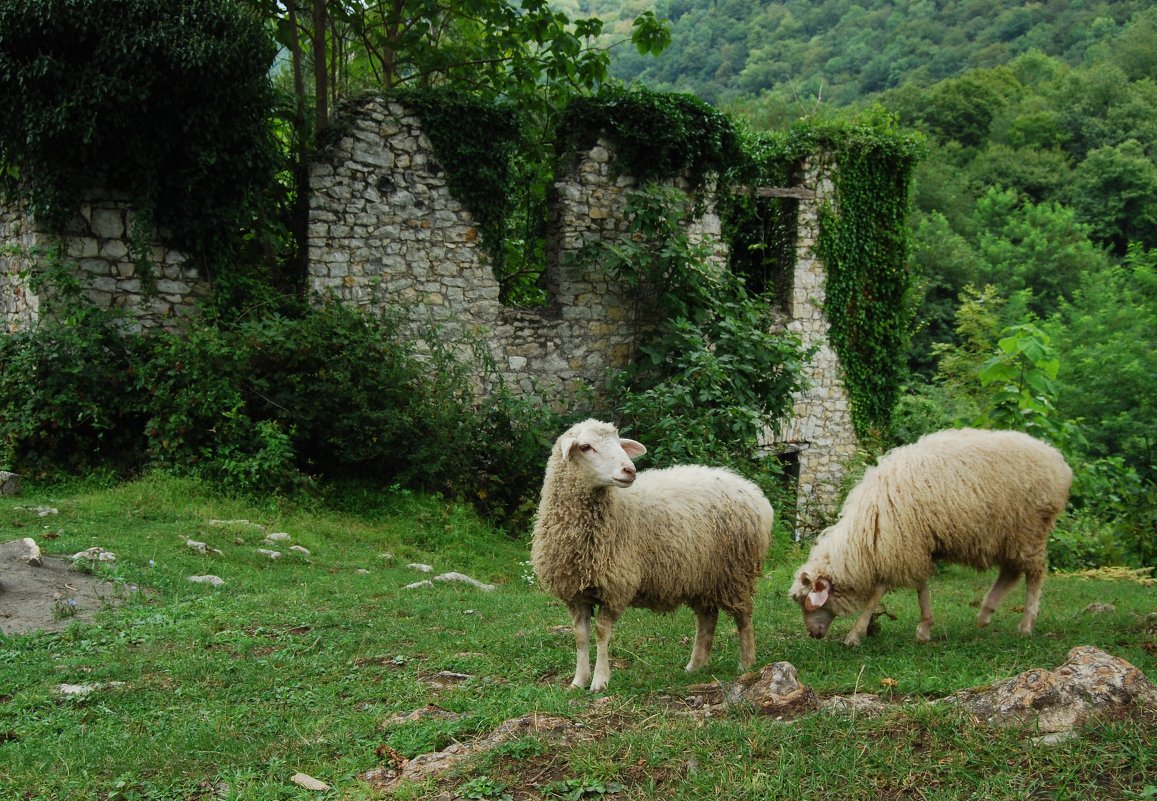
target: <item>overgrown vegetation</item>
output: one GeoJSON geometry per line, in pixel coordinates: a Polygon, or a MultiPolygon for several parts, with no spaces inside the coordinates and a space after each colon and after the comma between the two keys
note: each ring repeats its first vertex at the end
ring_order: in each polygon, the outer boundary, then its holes
{"type": "Polygon", "coordinates": [[[472,361],[455,355],[477,343],[455,343],[430,330],[421,358],[418,344],[387,311],[362,312],[335,302],[317,306],[287,302],[285,312],[234,321],[207,320],[185,333],[128,332],[120,316],[91,308],[78,299],[65,325],[48,323],[0,340],[0,461],[32,476],[108,467],[125,476],[148,468],[210,479],[233,491],[278,494],[313,490],[317,478],[361,480],[410,487],[466,499],[493,520],[521,534],[532,510],[532,489],[541,481],[541,458],[559,425],[551,409],[514,397],[486,361],[484,347],[474,347],[472,361]],[[476,380],[491,387],[481,399],[474,389],[476,380]]]}
{"type": "MultiPolygon", "coordinates": [[[[652,186],[629,195],[626,208],[631,234],[619,242],[593,242],[582,256],[608,273],[635,298],[640,318],[656,320],[638,337],[630,367],[612,375],[607,405],[628,429],[649,432],[650,466],[662,467],[685,462],[729,465],[763,486],[781,510],[794,508],[794,488],[781,485],[777,458],[758,450],[763,433],[790,413],[794,394],[803,388],[803,367],[807,356],[797,335],[770,330],[772,314],[768,298],[749,291],[741,278],[712,256],[713,242],[690,236],[687,223],[695,208],[689,196],[672,187],[652,186]]],[[[794,521],[781,514],[780,528],[787,532],[794,521]]]]}
{"type": "Polygon", "coordinates": [[[178,246],[216,268],[238,256],[242,230],[254,217],[278,163],[276,145],[269,123],[275,96],[268,76],[276,50],[259,21],[228,0],[193,0],[178,5],[161,0],[8,0],[0,4],[0,102],[7,110],[0,120],[0,177],[6,190],[27,200],[35,217],[61,231],[78,212],[78,199],[95,190],[118,192],[128,196],[140,220],[153,224],[141,237],[150,240],[160,228],[178,246]]]}

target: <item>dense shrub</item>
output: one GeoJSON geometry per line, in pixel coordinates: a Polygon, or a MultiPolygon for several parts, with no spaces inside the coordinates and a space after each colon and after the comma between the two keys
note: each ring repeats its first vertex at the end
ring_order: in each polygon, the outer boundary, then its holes
{"type": "Polygon", "coordinates": [[[418,357],[415,342],[402,334],[396,319],[332,303],[234,324],[207,322],[182,335],[127,333],[116,316],[87,308],[63,324],[45,321],[29,332],[0,338],[0,463],[22,470],[72,471],[106,465],[124,472],[155,468],[212,479],[230,490],[252,493],[287,492],[311,487],[318,479],[355,478],[383,485],[397,484],[467,499],[495,522],[520,531],[530,519],[547,450],[559,422],[550,408],[513,396],[491,370],[483,393],[471,378],[477,370],[459,355],[463,349],[427,333],[429,355],[418,357]]]}
{"type": "Polygon", "coordinates": [[[50,326],[0,339],[0,460],[32,472],[57,468],[80,470],[105,465],[128,470],[140,464],[145,448],[144,428],[148,398],[141,386],[139,371],[145,346],[140,338],[123,336],[114,318],[101,315],[80,315],[65,325],[50,326]]]}

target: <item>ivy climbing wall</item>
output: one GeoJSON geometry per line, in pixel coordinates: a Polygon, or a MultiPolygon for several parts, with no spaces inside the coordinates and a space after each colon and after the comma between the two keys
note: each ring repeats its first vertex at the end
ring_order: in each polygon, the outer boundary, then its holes
{"type": "Polygon", "coordinates": [[[144,243],[142,253],[135,253],[132,241],[133,212],[126,201],[96,191],[79,205],[79,212],[62,235],[44,233],[21,208],[7,205],[0,209],[0,235],[5,246],[0,251],[0,330],[10,333],[31,327],[43,313],[52,313],[51,297],[33,287],[26,278],[34,264],[41,271],[55,262],[70,268],[75,267],[82,291],[97,309],[125,309],[130,327],[180,329],[185,318],[197,313],[199,301],[209,293],[209,283],[181,252],[157,243],[144,243]],[[140,265],[142,260],[149,266],[142,272],[140,265]]]}
{"type": "Polygon", "coordinates": [[[39,297],[28,284],[26,277],[30,264],[27,254],[36,241],[35,235],[26,217],[15,207],[5,206],[0,209],[0,235],[5,246],[0,252],[0,333],[10,334],[30,328],[39,315],[39,297]]]}
{"type": "MultiPolygon", "coordinates": [[[[504,307],[473,215],[453,195],[417,115],[397,102],[366,98],[343,136],[313,165],[308,276],[312,288],[350,303],[404,311],[415,334],[434,323],[444,336],[484,342],[509,387],[544,401],[599,387],[608,367],[624,367],[629,362],[635,337],[647,318],[610,278],[596,267],[579,267],[575,256],[591,239],[613,240],[629,235],[624,206],[635,179],[615,173],[613,148],[605,139],[579,155],[553,186],[549,223],[546,308],[531,310],[504,307]]],[[[832,512],[847,458],[854,454],[857,445],[837,359],[827,343],[828,326],[822,312],[824,269],[816,253],[820,210],[833,196],[827,170],[819,163],[805,168],[800,179],[810,199],[800,200],[795,276],[787,324],[818,350],[809,368],[810,389],[795,400],[796,418],[779,432],[768,432],[767,446],[790,454],[799,469],[800,532],[811,532],[832,512]]],[[[720,241],[720,224],[709,198],[703,198],[705,213],[693,223],[692,235],[720,241]]],[[[720,246],[715,255],[724,264],[727,255],[720,246]]]]}
{"type": "Polygon", "coordinates": [[[815,350],[804,371],[809,389],[796,395],[792,417],[777,431],[768,433],[767,446],[794,460],[797,473],[797,537],[816,533],[822,522],[834,519],[839,488],[858,445],[851,412],[851,403],[844,381],[840,362],[830,343],[830,325],[824,312],[826,275],[823,263],[818,254],[821,212],[834,204],[832,164],[823,157],[811,157],[804,162],[797,177],[797,186],[802,190],[798,208],[795,260],[791,290],[787,300],[785,327],[799,335],[806,350],[815,350]]]}

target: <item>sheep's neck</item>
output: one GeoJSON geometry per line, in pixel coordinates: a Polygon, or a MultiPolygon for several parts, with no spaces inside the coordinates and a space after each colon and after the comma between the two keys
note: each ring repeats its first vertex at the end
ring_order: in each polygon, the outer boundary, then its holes
{"type": "MultiPolygon", "coordinates": [[[[594,576],[599,575],[598,565],[604,562],[611,545],[604,522],[614,502],[613,489],[606,487],[594,487],[582,492],[578,503],[549,503],[550,515],[563,525],[551,528],[555,531],[565,531],[568,535],[566,543],[559,543],[561,549],[574,555],[574,567],[581,578],[582,590],[594,588],[594,576]]],[[[550,488],[558,497],[550,500],[560,500],[564,494],[572,495],[558,486],[550,488]]]]}

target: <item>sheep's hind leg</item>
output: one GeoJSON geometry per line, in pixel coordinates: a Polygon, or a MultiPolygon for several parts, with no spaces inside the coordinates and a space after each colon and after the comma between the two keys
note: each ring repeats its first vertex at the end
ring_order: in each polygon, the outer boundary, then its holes
{"type": "Polygon", "coordinates": [[[590,644],[590,623],[592,607],[588,604],[577,604],[567,604],[572,618],[576,647],[576,662],[575,675],[570,686],[578,688],[584,688],[590,683],[591,674],[589,648],[590,644]]]}
{"type": "Polygon", "coordinates": [[[712,650],[714,633],[718,617],[718,607],[695,607],[694,611],[696,616],[696,632],[692,655],[685,669],[689,673],[707,664],[712,650]]]}
{"type": "Polygon", "coordinates": [[[737,627],[740,650],[740,658],[739,665],[742,670],[747,670],[755,664],[756,654],[752,614],[748,612],[731,612],[737,627]]]}
{"type": "Polygon", "coordinates": [[[599,692],[605,690],[609,682],[610,674],[610,666],[609,645],[614,624],[619,613],[610,611],[605,607],[601,607],[596,618],[595,626],[597,653],[594,673],[590,688],[591,692],[599,692]]]}
{"type": "Polygon", "coordinates": [[[930,633],[933,622],[933,618],[930,599],[930,594],[926,581],[917,586],[918,601],[920,609],[921,617],[916,634],[917,641],[926,642],[930,641],[931,637],[930,633]]]}
{"type": "MultiPolygon", "coordinates": [[[[994,583],[982,601],[981,609],[977,617],[977,626],[982,627],[989,625],[993,614],[1003,599],[1018,579],[1021,573],[1019,569],[1003,564],[994,583]]],[[[1028,612],[1028,607],[1026,603],[1026,616],[1028,612]]],[[[1031,621],[1028,627],[1031,631],[1031,621]]]]}
{"type": "Polygon", "coordinates": [[[1018,628],[1019,632],[1024,635],[1031,635],[1034,627],[1035,621],[1039,612],[1041,591],[1044,577],[1044,570],[1038,570],[1030,569],[1025,571],[1026,583],[1026,596],[1023,615],[1018,628]]]}

